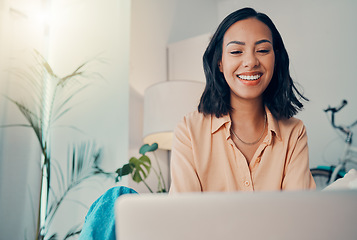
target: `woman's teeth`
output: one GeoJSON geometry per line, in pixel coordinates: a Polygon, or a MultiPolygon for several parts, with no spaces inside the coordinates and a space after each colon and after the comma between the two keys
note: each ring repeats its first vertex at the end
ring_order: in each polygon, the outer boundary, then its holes
{"type": "Polygon", "coordinates": [[[259,79],[261,76],[262,75],[259,74],[255,75],[238,75],[238,78],[245,80],[252,81],[259,79]]]}

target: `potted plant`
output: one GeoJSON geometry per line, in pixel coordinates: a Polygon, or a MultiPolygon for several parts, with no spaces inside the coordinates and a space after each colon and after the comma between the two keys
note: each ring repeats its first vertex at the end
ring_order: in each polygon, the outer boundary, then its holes
{"type": "MultiPolygon", "coordinates": [[[[87,87],[88,83],[83,84],[79,79],[87,77],[84,67],[89,63],[86,62],[77,67],[72,73],[63,77],[57,76],[47,61],[36,49],[34,52],[34,63],[27,69],[14,69],[13,74],[21,81],[21,85],[27,86],[26,96],[23,96],[19,99],[15,99],[10,96],[5,96],[8,100],[14,104],[26,119],[27,124],[10,124],[1,127],[28,127],[32,129],[36,136],[40,145],[42,154],[41,165],[41,183],[40,198],[36,231],[36,239],[58,239],[56,232],[49,237],[49,228],[57,211],[70,191],[76,190],[83,181],[95,175],[101,175],[115,177],[114,173],[108,173],[99,167],[102,157],[102,150],[96,147],[95,143],[90,141],[73,145],[69,150],[69,156],[67,160],[67,177],[64,173],[59,163],[51,157],[51,148],[50,133],[52,128],[56,125],[57,121],[72,110],[71,101],[76,95],[87,87]],[[45,214],[44,219],[41,215],[41,209],[45,209],[45,214]],[[53,191],[54,181],[57,188],[57,192],[53,191]]],[[[64,239],[68,238],[80,232],[81,224],[70,229],[64,239]]],[[[69,128],[77,129],[69,125],[69,128]]]]}

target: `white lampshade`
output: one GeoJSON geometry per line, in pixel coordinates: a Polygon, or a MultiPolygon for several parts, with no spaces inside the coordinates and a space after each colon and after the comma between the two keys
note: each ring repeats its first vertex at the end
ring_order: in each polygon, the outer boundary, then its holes
{"type": "Polygon", "coordinates": [[[158,143],[160,149],[165,149],[170,150],[172,145],[173,132],[178,122],[182,119],[184,115],[197,109],[199,101],[205,86],[205,83],[196,81],[165,81],[152,85],[145,91],[144,102],[144,122],[143,131],[144,143],[151,144],[155,142],[158,143]]]}

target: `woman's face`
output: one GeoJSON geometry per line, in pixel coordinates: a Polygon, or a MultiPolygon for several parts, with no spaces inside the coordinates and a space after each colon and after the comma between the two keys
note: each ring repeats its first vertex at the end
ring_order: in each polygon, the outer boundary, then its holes
{"type": "Polygon", "coordinates": [[[235,98],[244,99],[248,99],[246,100],[261,98],[263,93],[269,84],[273,75],[275,61],[275,57],[271,32],[267,25],[260,21],[254,18],[249,18],[235,23],[227,30],[224,36],[222,50],[222,59],[219,63],[219,68],[223,75],[231,90],[231,101],[235,98]]]}

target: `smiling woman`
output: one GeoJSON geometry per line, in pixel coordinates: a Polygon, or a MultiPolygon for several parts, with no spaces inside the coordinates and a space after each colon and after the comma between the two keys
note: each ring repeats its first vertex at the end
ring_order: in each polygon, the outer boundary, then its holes
{"type": "Polygon", "coordinates": [[[309,169],[309,162],[306,131],[303,122],[293,117],[303,106],[296,96],[306,99],[299,93],[294,85],[289,73],[289,59],[281,37],[275,26],[268,16],[251,8],[243,8],[232,13],[225,18],[219,26],[212,38],[203,57],[204,67],[206,78],[206,87],[199,103],[198,110],[187,115],[177,126],[174,137],[171,161],[172,184],[169,192],[216,191],[290,190],[305,189],[314,189],[315,185],[309,169]]]}
{"type": "Polygon", "coordinates": [[[224,75],[225,79],[231,90],[231,104],[235,104],[236,100],[238,101],[250,98],[262,98],[262,94],[270,83],[273,74],[274,68],[275,55],[273,50],[272,37],[271,31],[269,29],[264,23],[254,18],[249,18],[235,23],[226,31],[223,42],[222,60],[219,63],[220,70],[224,75]]]}

